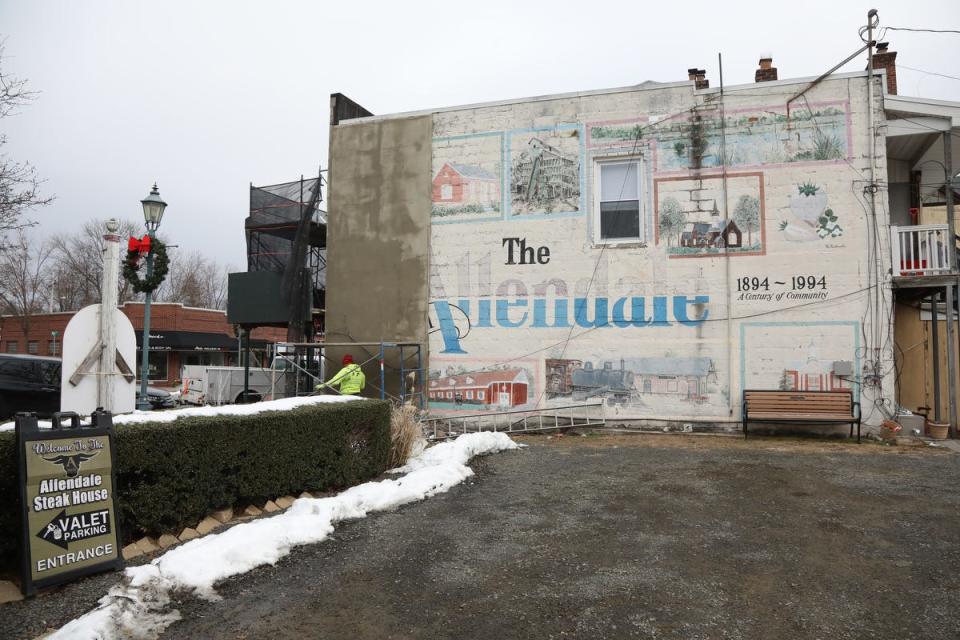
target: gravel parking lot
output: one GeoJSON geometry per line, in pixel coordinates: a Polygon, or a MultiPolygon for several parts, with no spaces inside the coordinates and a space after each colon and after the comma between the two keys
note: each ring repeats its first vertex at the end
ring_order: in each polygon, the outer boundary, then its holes
{"type": "MultiPolygon", "coordinates": [[[[218,603],[185,598],[176,604],[184,618],[166,631],[168,638],[341,638],[349,640],[399,638],[957,638],[960,621],[960,493],[960,456],[936,450],[810,440],[649,435],[527,438],[528,448],[473,461],[477,476],[446,494],[391,512],[340,525],[330,541],[297,550],[278,564],[222,583],[218,603]]],[[[7,629],[23,634],[44,598],[3,608],[0,619],[14,613],[20,621],[7,629]]]]}

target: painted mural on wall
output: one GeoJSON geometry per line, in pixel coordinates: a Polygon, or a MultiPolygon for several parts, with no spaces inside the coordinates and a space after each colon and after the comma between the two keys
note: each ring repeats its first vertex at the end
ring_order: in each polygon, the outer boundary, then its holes
{"type": "Polygon", "coordinates": [[[613,147],[631,147],[645,144],[647,140],[646,136],[649,127],[647,118],[634,118],[630,119],[605,121],[588,123],[586,127],[587,137],[586,148],[591,149],[613,147]]]}
{"type": "Polygon", "coordinates": [[[617,361],[607,360],[600,362],[581,359],[548,359],[544,361],[546,394],[548,401],[559,398],[571,402],[584,402],[600,399],[610,406],[620,406],[635,409],[666,409],[667,405],[679,403],[703,404],[719,397],[720,390],[714,361],[708,357],[658,357],[621,358],[617,361]]]}
{"type": "Polygon", "coordinates": [[[777,88],[748,108],[726,110],[726,154],[721,149],[719,110],[681,95],[681,89],[622,92],[567,100],[531,102],[435,113],[433,155],[429,323],[430,379],[427,391],[432,410],[465,414],[600,402],[611,417],[717,421],[737,419],[741,388],[786,389],[857,388],[856,383],[833,374],[833,361],[852,361],[859,372],[862,299],[849,294],[863,288],[863,255],[821,250],[833,240],[857,241],[863,226],[854,195],[840,189],[852,172],[846,162],[854,152],[851,113],[864,114],[865,98],[845,83],[827,81],[817,91],[832,101],[795,105],[788,119],[777,88]],[[599,217],[593,210],[596,162],[629,156],[642,159],[641,204],[643,241],[602,246],[594,240],[599,217]],[[717,256],[737,257],[726,270],[717,256]],[[465,229],[445,222],[483,222],[465,229]],[[719,167],[726,161],[726,186],[719,167]],[[811,339],[820,350],[811,355],[811,339]]]}
{"type": "Polygon", "coordinates": [[[656,170],[660,172],[685,171],[692,168],[739,167],[807,162],[841,161],[848,158],[850,153],[848,106],[842,102],[809,105],[793,109],[788,116],[783,105],[727,111],[725,115],[725,135],[721,136],[722,124],[718,112],[665,122],[658,125],[656,132],[656,170]]]}
{"type": "Polygon", "coordinates": [[[726,181],[727,217],[724,217],[724,179],[719,176],[696,178],[662,178],[654,181],[657,242],[665,246],[668,257],[695,257],[715,255],[724,252],[733,255],[760,255],[764,252],[765,222],[765,203],[762,173],[743,174],[728,174],[726,181]]]}
{"type": "Polygon", "coordinates": [[[510,165],[509,188],[509,211],[511,216],[536,215],[579,212],[581,189],[581,152],[578,126],[542,131],[511,133],[509,139],[510,165]]]}
{"type": "Polygon", "coordinates": [[[852,363],[855,374],[860,370],[860,323],[856,321],[810,321],[806,322],[767,322],[745,323],[741,326],[741,384],[743,389],[828,390],[853,388],[856,394],[860,390],[853,380],[845,379],[833,373],[834,362],[845,361],[852,363]]]}
{"type": "Polygon", "coordinates": [[[486,365],[482,362],[446,362],[441,359],[430,369],[427,393],[431,406],[435,408],[474,412],[495,411],[504,411],[533,407],[537,401],[534,374],[528,367],[513,365],[486,365]]]}
{"type": "Polygon", "coordinates": [[[433,140],[432,219],[447,222],[497,219],[502,215],[503,205],[502,182],[502,134],[433,140]]]}
{"type": "Polygon", "coordinates": [[[781,222],[779,228],[786,240],[793,242],[805,242],[837,238],[843,235],[843,229],[840,225],[838,216],[829,205],[828,196],[825,189],[811,182],[807,181],[796,186],[796,192],[790,195],[789,216],[781,222]]]}

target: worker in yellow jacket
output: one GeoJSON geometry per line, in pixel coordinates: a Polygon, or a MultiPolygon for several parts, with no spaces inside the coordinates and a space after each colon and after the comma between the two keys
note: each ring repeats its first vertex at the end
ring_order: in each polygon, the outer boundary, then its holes
{"type": "Polygon", "coordinates": [[[346,354],[342,360],[343,368],[327,382],[316,386],[316,391],[321,391],[325,388],[338,388],[340,395],[357,395],[365,388],[365,377],[359,365],[354,363],[352,355],[346,354]]]}

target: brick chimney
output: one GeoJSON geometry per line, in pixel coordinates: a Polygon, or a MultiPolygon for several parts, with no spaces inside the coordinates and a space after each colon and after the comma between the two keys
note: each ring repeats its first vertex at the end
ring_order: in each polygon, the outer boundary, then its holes
{"type": "Polygon", "coordinates": [[[774,81],[778,79],[778,75],[777,68],[772,66],[772,56],[764,55],[759,59],[759,68],[755,73],[755,82],[774,81]]]}
{"type": "Polygon", "coordinates": [[[688,71],[688,79],[695,82],[695,88],[699,90],[700,89],[709,88],[709,81],[705,77],[706,71],[702,69],[690,68],[688,71]]]}
{"type": "Polygon", "coordinates": [[[873,63],[874,69],[886,69],[887,91],[889,95],[897,95],[897,81],[895,60],[898,52],[888,51],[888,42],[881,42],[877,44],[875,52],[873,55],[873,63]]]}

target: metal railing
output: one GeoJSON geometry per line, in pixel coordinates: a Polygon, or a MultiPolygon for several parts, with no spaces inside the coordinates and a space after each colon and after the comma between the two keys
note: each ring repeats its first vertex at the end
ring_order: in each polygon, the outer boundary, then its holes
{"type": "Polygon", "coordinates": [[[934,275],[950,272],[950,247],[948,243],[953,242],[954,237],[947,224],[926,224],[902,227],[891,226],[892,269],[894,277],[934,275]]]}
{"type": "Polygon", "coordinates": [[[486,431],[512,433],[528,433],[576,427],[603,427],[606,423],[605,419],[604,402],[596,403],[558,406],[535,410],[515,410],[492,413],[430,417],[422,419],[422,425],[426,436],[432,439],[439,439],[477,432],[486,431]]]}

